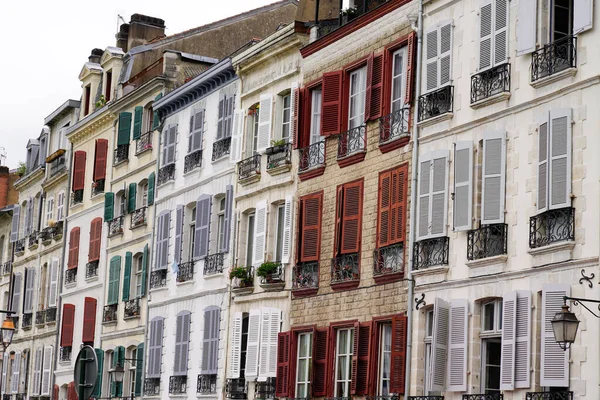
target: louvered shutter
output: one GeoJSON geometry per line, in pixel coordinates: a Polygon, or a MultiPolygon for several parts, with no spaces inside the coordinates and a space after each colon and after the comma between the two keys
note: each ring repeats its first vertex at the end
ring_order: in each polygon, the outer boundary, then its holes
{"type": "Polygon", "coordinates": [[[109,275],[109,282],[108,289],[107,304],[110,305],[118,304],[119,286],[120,282],[120,278],[121,256],[115,256],[110,260],[109,275]]]}
{"type": "Polygon", "coordinates": [[[90,240],[88,256],[88,262],[97,261],[100,257],[101,244],[102,228],[102,218],[98,217],[93,219],[90,225],[90,240]]]}
{"type": "Polygon", "coordinates": [[[566,284],[548,284],[543,286],[542,291],[542,310],[541,353],[540,378],[540,386],[545,387],[569,387],[569,352],[561,349],[555,340],[551,322],[557,312],[561,311],[561,308],[564,303],[563,297],[570,295],[570,286],[566,284]]]}
{"type": "Polygon", "coordinates": [[[26,282],[25,283],[25,294],[23,312],[26,313],[33,313],[33,304],[34,298],[33,300],[35,289],[35,268],[26,268],[25,271],[26,282]]]}
{"type": "Polygon", "coordinates": [[[50,265],[50,275],[48,295],[48,307],[57,307],[58,288],[59,268],[59,258],[53,258],[50,265]]]}
{"type": "MultiPolygon", "coordinates": [[[[383,105],[384,101],[383,97],[384,71],[384,54],[380,54],[372,57],[371,67],[367,79],[370,80],[370,95],[367,96],[366,103],[368,100],[368,108],[369,114],[365,113],[366,119],[374,120],[382,116],[383,105]]],[[[367,87],[369,90],[369,85],[367,87]]]]}
{"type": "MultiPolygon", "coordinates": [[[[97,360],[98,372],[94,388],[91,396],[97,398],[101,397],[102,387],[102,381],[104,370],[103,366],[104,360],[104,350],[97,348],[94,349],[96,356],[97,360]]],[[[136,377],[136,386],[137,384],[137,375],[136,377]]]]}
{"type": "Polygon", "coordinates": [[[32,395],[40,395],[40,389],[42,369],[43,349],[42,347],[38,347],[35,352],[34,367],[32,381],[32,387],[30,393],[32,395]]]}
{"type": "Polygon", "coordinates": [[[504,131],[490,131],[484,133],[483,138],[482,204],[481,219],[481,224],[495,224],[504,222],[505,186],[505,176],[506,144],[504,131]]]}
{"type": "Polygon", "coordinates": [[[141,135],[142,131],[143,111],[143,107],[141,106],[136,106],[134,110],[134,116],[133,135],[133,139],[139,139],[141,135]]]}
{"type": "Polygon", "coordinates": [[[261,370],[261,375],[274,378],[276,377],[277,369],[277,345],[278,335],[280,331],[282,319],[281,317],[282,315],[280,310],[276,308],[270,308],[269,334],[268,357],[267,369],[264,374],[261,370]]]}
{"type": "Polygon", "coordinates": [[[167,210],[162,212],[159,216],[159,225],[157,245],[157,269],[168,269],[168,250],[169,244],[170,222],[170,212],[171,211],[167,210]]]}
{"type": "Polygon", "coordinates": [[[299,252],[300,254],[300,261],[304,262],[311,261],[318,261],[320,252],[320,245],[322,209],[322,194],[308,195],[301,200],[301,240],[299,252]]]}
{"type": "Polygon", "coordinates": [[[454,230],[459,231],[468,230],[472,228],[472,210],[473,188],[473,141],[462,141],[455,144],[454,153],[454,230]]]}
{"type": "Polygon", "coordinates": [[[171,126],[167,132],[168,138],[167,144],[165,148],[166,152],[166,157],[164,161],[163,165],[167,165],[171,164],[175,162],[176,152],[178,125],[173,125],[175,126],[171,126]]]}
{"type": "Polygon", "coordinates": [[[148,206],[153,205],[154,201],[154,196],[155,178],[155,174],[153,171],[149,176],[148,180],[147,199],[147,204],[148,206]]]}
{"type": "Polygon", "coordinates": [[[360,395],[365,395],[369,393],[370,380],[370,359],[372,351],[372,332],[373,326],[372,322],[363,322],[358,328],[358,335],[355,334],[355,343],[358,344],[354,347],[357,349],[356,356],[357,361],[355,378],[352,382],[356,382],[355,387],[355,394],[360,395]]]}
{"type": "Polygon", "coordinates": [[[486,69],[492,66],[493,40],[493,0],[480,0],[481,2],[479,13],[480,24],[479,35],[479,69],[481,70],[486,69]]]}
{"type": "Polygon", "coordinates": [[[229,378],[240,378],[241,349],[242,325],[243,318],[243,314],[240,312],[236,312],[233,319],[232,326],[231,349],[229,373],[229,378]]]}
{"type": "Polygon", "coordinates": [[[571,115],[571,108],[566,109],[556,109],[550,111],[550,140],[548,141],[549,149],[548,155],[549,159],[549,173],[550,177],[549,194],[549,205],[551,209],[557,209],[571,206],[571,156],[572,152],[571,115]]]}
{"type": "Polygon", "coordinates": [[[235,110],[233,122],[233,133],[231,139],[230,157],[230,161],[238,163],[237,162],[241,160],[242,146],[243,123],[244,121],[244,112],[241,110],[235,110]]]}
{"type": "Polygon", "coordinates": [[[405,93],[405,104],[410,104],[412,101],[414,89],[415,75],[414,69],[416,68],[415,62],[417,49],[416,50],[417,42],[417,37],[416,32],[410,32],[407,43],[407,57],[405,93]]]}
{"type": "Polygon", "coordinates": [[[517,56],[528,54],[534,51],[536,47],[537,13],[537,1],[520,1],[518,5],[516,31],[516,46],[517,56]]]}
{"type": "Polygon", "coordinates": [[[14,313],[19,313],[21,301],[21,293],[22,277],[21,273],[16,273],[13,277],[12,295],[11,310],[14,313]]]}
{"type": "Polygon", "coordinates": [[[391,243],[399,243],[405,241],[406,227],[407,198],[408,178],[408,164],[405,164],[391,171],[390,206],[390,219],[389,223],[390,231],[390,239],[391,243]]]}
{"type": "Polygon", "coordinates": [[[145,244],[143,249],[142,258],[142,264],[141,285],[141,296],[145,296],[146,293],[147,279],[148,262],[149,254],[148,244],[145,244]]]}
{"type": "Polygon", "coordinates": [[[18,239],[19,231],[20,207],[20,204],[15,204],[13,207],[13,212],[11,225],[10,242],[12,243],[16,242],[19,238],[18,239]]]}
{"type": "Polygon", "coordinates": [[[149,352],[147,378],[160,378],[161,372],[162,350],[164,319],[160,317],[156,317],[151,321],[150,326],[149,352]]]}
{"type": "Polygon", "coordinates": [[[85,297],[84,302],[83,324],[82,337],[82,342],[93,346],[95,334],[96,317],[97,299],[89,297],[85,297]]]}
{"type": "Polygon", "coordinates": [[[548,149],[549,133],[547,115],[545,115],[546,118],[538,125],[538,172],[537,176],[538,180],[537,207],[539,213],[545,212],[548,208],[548,179],[549,175],[548,162],[548,149]]]}
{"type": "Polygon", "coordinates": [[[425,91],[430,91],[438,87],[438,31],[436,26],[425,33],[425,45],[426,67],[426,84],[425,91]]]}
{"type": "Polygon", "coordinates": [[[136,209],[136,196],[137,184],[135,183],[131,183],[129,184],[128,195],[128,212],[134,212],[136,209]]]}
{"type": "Polygon", "coordinates": [[[418,173],[419,177],[418,210],[417,208],[418,215],[417,219],[418,227],[418,239],[425,239],[429,237],[430,211],[431,181],[431,174],[432,170],[431,163],[433,153],[427,153],[420,156],[419,167],[419,171],[418,173]]]}
{"type": "Polygon", "coordinates": [[[453,299],[450,304],[449,332],[448,367],[448,372],[447,391],[467,391],[467,352],[468,330],[468,301],[461,299],[453,299]]]}
{"type": "Polygon", "coordinates": [[[439,67],[438,65],[439,73],[439,86],[441,87],[450,83],[451,79],[452,53],[452,22],[448,22],[440,26],[439,31],[439,67]]]}
{"type": "Polygon", "coordinates": [[[104,139],[96,139],[95,158],[93,176],[93,180],[96,181],[105,179],[106,175],[107,156],[108,148],[108,140],[104,139]]]}
{"type": "Polygon", "coordinates": [[[315,330],[313,352],[312,356],[313,362],[312,391],[313,397],[319,397],[326,396],[327,394],[329,375],[329,342],[330,330],[327,328],[321,328],[315,330]]]}
{"type": "Polygon", "coordinates": [[[267,147],[269,147],[270,139],[271,135],[272,109],[272,94],[260,94],[260,103],[259,121],[258,128],[257,151],[260,153],[264,152],[267,147]]]}
{"type": "Polygon", "coordinates": [[[78,264],[79,247],[80,235],[80,227],[76,227],[71,230],[70,235],[69,248],[68,269],[72,269],[77,268],[78,264]]]}
{"type": "Polygon", "coordinates": [[[278,334],[277,347],[277,363],[276,390],[275,396],[278,398],[287,397],[289,393],[290,378],[290,360],[292,351],[291,348],[291,332],[281,332],[278,334]]]}
{"type": "Polygon", "coordinates": [[[176,210],[175,234],[174,257],[174,261],[180,265],[182,261],[182,246],[183,240],[184,218],[184,205],[177,205],[176,210]]]}
{"type": "Polygon", "coordinates": [[[285,264],[290,263],[290,258],[292,242],[292,232],[293,210],[293,195],[287,195],[285,199],[284,210],[284,215],[283,238],[282,249],[281,262],[285,264]]]}
{"type": "Polygon", "coordinates": [[[300,124],[303,119],[302,113],[305,112],[304,103],[303,103],[306,92],[304,88],[299,88],[297,83],[295,81],[292,85],[291,98],[292,131],[290,138],[293,149],[298,149],[299,145],[300,139],[299,135],[302,130],[300,124]]]}
{"type": "Polygon", "coordinates": [[[72,381],[68,384],[67,391],[67,400],[78,400],[78,397],[74,382],[72,381]]]}
{"type": "Polygon", "coordinates": [[[246,381],[251,381],[258,377],[259,353],[259,346],[261,335],[261,326],[262,314],[260,309],[251,309],[249,313],[249,323],[247,339],[247,349],[246,356],[245,375],[246,381]]]}
{"type": "Polygon", "coordinates": [[[61,347],[72,347],[73,341],[73,335],[75,312],[75,305],[69,304],[64,304],[63,307],[62,321],[61,338],[61,347]]]}
{"type": "Polygon", "coordinates": [[[204,311],[204,326],[202,350],[202,357],[201,374],[217,374],[218,370],[219,331],[220,329],[220,308],[216,306],[209,306],[204,311]]]}
{"type": "Polygon", "coordinates": [[[12,393],[15,394],[19,393],[19,381],[21,361],[21,353],[20,351],[16,351],[14,355],[13,363],[12,367],[11,390],[12,393]]]}
{"type": "Polygon", "coordinates": [[[577,0],[572,3],[573,11],[573,35],[576,35],[587,30],[591,29],[593,25],[593,0],[577,0]]]}
{"type": "Polygon", "coordinates": [[[267,203],[264,199],[256,204],[256,215],[254,227],[254,238],[253,265],[258,268],[264,261],[265,259],[266,234],[267,226],[267,203]]]}
{"type": "Polygon", "coordinates": [[[351,372],[350,390],[350,394],[356,394],[357,377],[358,367],[358,356],[359,348],[358,350],[360,339],[360,334],[359,323],[355,321],[353,330],[354,332],[354,337],[352,343],[352,349],[351,364],[350,368],[351,372]]]}
{"type": "Polygon", "coordinates": [[[191,312],[184,311],[177,316],[177,320],[175,344],[175,357],[173,373],[178,376],[186,376],[187,374],[188,355],[190,320],[191,312]]]}
{"type": "Polygon", "coordinates": [[[104,220],[107,222],[111,221],[114,217],[114,193],[110,192],[105,193],[104,210],[104,220]]]}
{"type": "Polygon", "coordinates": [[[140,343],[137,347],[136,356],[137,354],[136,367],[135,377],[134,396],[142,396],[143,373],[144,351],[145,346],[144,343],[140,343]]]}
{"type": "Polygon", "coordinates": [[[72,189],[73,191],[80,190],[84,190],[85,180],[85,175],[86,153],[83,151],[76,151],[74,155],[73,170],[73,178],[72,189]]]}
{"type": "Polygon", "coordinates": [[[371,112],[372,90],[373,65],[373,56],[372,54],[367,57],[366,80],[365,93],[364,114],[364,118],[365,122],[369,120],[371,112]]]}
{"type": "Polygon", "coordinates": [[[494,10],[494,65],[500,65],[507,61],[508,53],[508,32],[509,10],[509,0],[494,0],[495,7],[494,10]]]}
{"type": "Polygon", "coordinates": [[[226,111],[225,110],[225,105],[226,101],[225,97],[223,93],[220,93],[220,96],[218,106],[217,130],[217,140],[221,140],[224,136],[224,119],[226,111]]]}
{"type": "Polygon", "coordinates": [[[43,350],[43,361],[41,383],[41,396],[49,396],[52,379],[52,367],[54,360],[53,356],[54,350],[54,346],[45,346],[43,350]]]}
{"type": "Polygon", "coordinates": [[[531,386],[530,381],[531,345],[531,291],[517,291],[516,296],[516,313],[515,346],[515,388],[528,388],[531,386]]]}
{"type": "Polygon", "coordinates": [[[190,120],[190,130],[188,146],[188,150],[190,153],[202,149],[202,137],[204,125],[205,113],[205,109],[193,111],[190,120]]]}
{"type": "Polygon", "coordinates": [[[47,201],[46,226],[48,226],[48,222],[52,220],[53,220],[54,200],[53,196],[52,198],[51,196],[47,201]]]}
{"type": "Polygon", "coordinates": [[[379,174],[378,201],[378,217],[377,240],[377,247],[384,247],[390,244],[390,215],[391,183],[391,171],[386,171],[379,174]]]}
{"type": "Polygon", "coordinates": [[[60,191],[58,195],[57,208],[57,221],[62,221],[64,217],[64,200],[65,196],[64,192],[60,191]]]}
{"type": "Polygon", "coordinates": [[[327,136],[340,133],[340,129],[342,110],[342,71],[335,71],[323,74],[322,93],[321,122],[321,136],[327,136]]]}
{"type": "Polygon", "coordinates": [[[30,234],[29,229],[29,220],[31,216],[30,209],[30,202],[31,198],[28,198],[26,202],[24,211],[23,232],[23,236],[26,237],[30,234]]]}
{"type": "Polygon", "coordinates": [[[206,257],[208,255],[209,247],[210,231],[211,209],[212,196],[205,194],[200,196],[200,197],[196,204],[196,222],[195,227],[194,250],[194,258],[195,260],[206,257]]]}
{"type": "Polygon", "coordinates": [[[436,237],[445,236],[447,223],[448,187],[448,150],[438,150],[433,152],[431,187],[431,236],[436,237]]]}
{"type": "Polygon", "coordinates": [[[125,302],[130,299],[130,286],[131,282],[132,264],[133,259],[132,258],[132,252],[127,251],[125,255],[125,262],[123,286],[122,295],[122,300],[125,302]]]}
{"type": "Polygon", "coordinates": [[[52,400],[59,400],[59,388],[57,384],[56,383],[53,387],[53,391],[52,400]]]}
{"type": "Polygon", "coordinates": [[[32,197],[29,197],[27,201],[27,209],[25,221],[25,236],[29,236],[32,232],[33,222],[35,217],[34,212],[34,202],[32,197]]]}
{"type": "Polygon", "coordinates": [[[221,249],[218,251],[225,253],[229,252],[230,246],[232,225],[233,215],[233,186],[227,184],[225,194],[225,200],[224,221],[223,226],[224,232],[223,237],[223,241],[221,245],[221,249]]]}
{"type": "Polygon", "coordinates": [[[360,247],[362,224],[363,181],[349,183],[344,185],[343,207],[341,241],[341,253],[346,254],[357,253],[360,247]]]}
{"type": "Polygon", "coordinates": [[[400,394],[404,394],[405,386],[406,356],[407,328],[407,317],[404,315],[397,315],[392,318],[392,336],[390,360],[390,392],[400,394]]]}
{"type": "Polygon", "coordinates": [[[431,379],[427,379],[429,391],[443,392],[445,388],[446,367],[447,359],[449,336],[449,327],[450,307],[449,303],[439,298],[435,298],[434,303],[434,316],[432,342],[432,354],[429,375],[431,379]]]}
{"type": "Polygon", "coordinates": [[[270,329],[270,325],[271,313],[269,308],[261,308],[261,334],[259,342],[259,367],[258,372],[259,380],[264,380],[268,376],[269,358],[269,349],[270,329]]]}
{"type": "Polygon", "coordinates": [[[119,115],[117,145],[125,145],[129,144],[130,140],[131,126],[132,114],[129,112],[121,112],[119,115]]]}
{"type": "Polygon", "coordinates": [[[6,394],[8,392],[7,381],[8,365],[10,360],[9,358],[9,354],[5,352],[4,354],[3,352],[2,363],[2,394],[6,394]]]}

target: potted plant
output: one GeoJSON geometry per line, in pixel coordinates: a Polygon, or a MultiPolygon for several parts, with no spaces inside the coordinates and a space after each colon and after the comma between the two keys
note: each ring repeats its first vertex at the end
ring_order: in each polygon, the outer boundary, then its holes
{"type": "Polygon", "coordinates": [[[266,149],[266,153],[269,155],[274,154],[285,151],[286,150],[287,140],[285,139],[280,139],[278,140],[272,140],[271,143],[271,147],[270,147],[266,149]]]}
{"type": "Polygon", "coordinates": [[[358,8],[356,6],[354,7],[350,7],[341,11],[340,14],[342,18],[342,24],[345,24],[351,21],[356,18],[359,14],[358,8]]]}
{"type": "Polygon", "coordinates": [[[237,279],[239,287],[241,288],[249,286],[252,286],[251,276],[250,276],[248,271],[246,267],[240,266],[236,266],[238,267],[233,267],[230,271],[229,275],[229,279],[232,280],[237,279]]]}
{"type": "Polygon", "coordinates": [[[267,261],[262,263],[258,269],[257,268],[256,274],[261,277],[264,278],[267,283],[273,283],[273,275],[278,273],[279,268],[281,263],[271,261],[267,261]]]}

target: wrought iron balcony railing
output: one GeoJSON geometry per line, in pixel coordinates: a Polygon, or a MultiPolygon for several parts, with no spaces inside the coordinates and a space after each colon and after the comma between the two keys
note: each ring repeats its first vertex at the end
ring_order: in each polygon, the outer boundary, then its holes
{"type": "Polygon", "coordinates": [[[91,189],[92,197],[100,194],[104,193],[105,189],[105,179],[101,179],[93,182],[92,183],[91,189]]]}
{"type": "Polygon", "coordinates": [[[194,266],[195,262],[193,260],[191,261],[185,262],[180,264],[177,273],[177,282],[181,283],[182,282],[192,281],[194,274],[194,266]]]}
{"type": "Polygon", "coordinates": [[[288,143],[286,144],[272,147],[267,150],[267,162],[266,169],[267,171],[271,170],[288,165],[292,164],[291,158],[292,152],[291,148],[291,144],[288,143]]]}
{"type": "Polygon", "coordinates": [[[365,14],[383,4],[389,0],[366,0],[359,6],[349,9],[341,10],[338,18],[330,20],[322,21],[319,24],[317,33],[317,37],[320,38],[345,25],[355,19],[365,14]]]}
{"type": "Polygon", "coordinates": [[[158,396],[160,393],[160,378],[146,378],[144,381],[144,396],[158,396]]]}
{"type": "Polygon", "coordinates": [[[413,247],[414,270],[421,270],[432,266],[441,265],[448,265],[449,245],[449,237],[437,237],[439,238],[426,239],[415,243],[413,247]]]}
{"type": "Polygon", "coordinates": [[[275,399],[276,382],[276,378],[271,377],[264,381],[256,381],[255,386],[255,394],[254,398],[257,399],[264,399],[262,400],[271,399],[275,399]]]}
{"type": "Polygon", "coordinates": [[[463,394],[462,396],[462,400],[503,400],[503,394],[497,393],[488,393],[486,394],[463,394]]]}
{"type": "Polygon", "coordinates": [[[575,241],[575,209],[570,207],[560,209],[550,210],[532,217],[530,217],[529,242],[529,247],[532,249],[549,245],[557,242],[566,241],[575,241]]]}
{"type": "Polygon", "coordinates": [[[197,168],[200,168],[202,164],[202,150],[198,150],[194,152],[186,155],[184,161],[184,173],[190,172],[191,171],[197,168]]]}
{"type": "Polygon", "coordinates": [[[3,276],[10,275],[12,270],[12,263],[11,261],[7,261],[2,264],[2,274],[3,276]]]}
{"type": "Polygon", "coordinates": [[[438,396],[426,395],[424,396],[409,396],[408,395],[407,400],[444,400],[444,396],[438,396]]]}
{"type": "Polygon", "coordinates": [[[46,323],[54,323],[56,322],[57,308],[55,307],[50,307],[45,310],[45,319],[46,323]]]}
{"type": "Polygon", "coordinates": [[[162,269],[158,270],[155,270],[151,272],[150,277],[150,289],[154,289],[167,286],[166,285],[167,271],[166,269],[162,269]]]}
{"type": "Polygon", "coordinates": [[[558,392],[527,392],[526,395],[525,400],[573,400],[573,391],[562,391],[558,392]]]}
{"type": "Polygon", "coordinates": [[[61,155],[50,162],[50,177],[53,177],[59,173],[65,170],[66,170],[66,154],[61,155]]]}
{"type": "Polygon", "coordinates": [[[242,181],[255,177],[261,174],[261,154],[256,154],[252,156],[243,160],[238,163],[238,170],[239,180],[242,181]]]}
{"type": "Polygon", "coordinates": [[[359,253],[354,253],[352,254],[346,254],[335,257],[331,261],[331,284],[353,281],[357,281],[360,279],[359,270],[359,253]]]}
{"type": "Polygon", "coordinates": [[[324,399],[326,400],[352,400],[354,399],[350,396],[346,396],[348,397],[328,397],[324,399]]]}
{"type": "Polygon", "coordinates": [[[111,304],[104,306],[103,313],[103,323],[113,323],[117,321],[118,309],[118,304],[111,304]]]}
{"type": "Polygon", "coordinates": [[[325,140],[312,144],[306,147],[300,149],[299,172],[304,172],[316,167],[323,166],[325,163],[325,140]]]}
{"type": "Polygon", "coordinates": [[[53,232],[54,228],[50,226],[43,228],[40,232],[39,237],[42,243],[42,244],[47,245],[51,243],[53,235],[53,232]]]}
{"type": "Polygon", "coordinates": [[[301,263],[293,267],[292,274],[292,290],[313,289],[317,289],[319,286],[319,265],[318,260],[314,262],[309,262],[301,263]]]}
{"type": "Polygon", "coordinates": [[[144,225],[146,225],[147,221],[146,216],[147,206],[144,206],[139,208],[131,213],[130,229],[131,229],[144,225]]]}
{"type": "Polygon", "coordinates": [[[388,274],[403,273],[404,271],[404,243],[399,243],[376,249],[373,254],[374,265],[373,270],[373,276],[379,276],[388,274]]]}
{"type": "Polygon", "coordinates": [[[57,221],[53,228],[53,239],[57,241],[61,239],[63,235],[63,221],[61,220],[62,221],[57,221]]]}
{"type": "Polygon", "coordinates": [[[83,199],[84,189],[78,189],[80,190],[76,190],[72,191],[71,196],[71,206],[72,206],[83,203],[83,199]]]}
{"type": "Polygon", "coordinates": [[[59,361],[63,362],[67,362],[71,360],[72,351],[72,347],[70,346],[68,347],[61,347],[60,350],[59,357],[59,361]]]}
{"type": "Polygon", "coordinates": [[[409,137],[410,106],[406,106],[387,115],[379,118],[379,144],[382,145],[392,142],[401,138],[409,137]]]}
{"type": "Polygon", "coordinates": [[[124,223],[124,217],[125,216],[121,215],[113,218],[113,220],[109,221],[108,224],[109,224],[108,235],[109,237],[121,234],[123,233],[124,223]]]}
{"type": "Polygon", "coordinates": [[[277,268],[275,272],[267,275],[268,276],[261,276],[260,279],[260,284],[264,285],[266,284],[281,283],[285,282],[285,278],[284,275],[285,269],[281,262],[277,262],[278,264],[277,268]]]}
{"type": "Polygon", "coordinates": [[[356,127],[345,132],[340,135],[338,141],[338,149],[337,158],[340,159],[365,151],[366,149],[367,138],[366,133],[366,126],[364,123],[363,125],[356,127]]]}
{"type": "Polygon", "coordinates": [[[135,318],[140,316],[141,309],[140,304],[140,300],[139,298],[135,298],[124,302],[124,318],[135,318]]]}
{"type": "Polygon", "coordinates": [[[425,94],[419,97],[419,101],[418,122],[424,121],[436,117],[453,112],[453,86],[447,86],[425,94]]]}
{"type": "Polygon", "coordinates": [[[226,398],[231,399],[243,400],[247,399],[247,386],[246,382],[244,378],[237,378],[231,379],[231,378],[226,380],[225,388],[226,394],[226,398]]]}
{"type": "Polygon", "coordinates": [[[504,63],[481,72],[472,76],[471,79],[471,104],[475,103],[501,93],[506,92],[510,92],[510,63],[504,63]]]}
{"type": "Polygon", "coordinates": [[[21,253],[21,254],[25,252],[27,237],[23,237],[25,238],[18,239],[15,243],[15,253],[21,253]]]}
{"type": "Polygon", "coordinates": [[[123,145],[118,145],[116,149],[114,151],[114,165],[117,165],[123,162],[128,160],[129,152],[129,144],[121,144],[123,145]]]}
{"type": "Polygon", "coordinates": [[[212,275],[223,272],[224,262],[224,253],[216,253],[214,254],[210,254],[205,258],[204,265],[204,269],[203,273],[205,276],[212,275]]]}
{"type": "Polygon", "coordinates": [[[217,160],[225,156],[230,154],[231,144],[231,137],[228,137],[217,141],[213,143],[212,156],[212,161],[217,160]]]}
{"type": "Polygon", "coordinates": [[[34,232],[32,232],[28,237],[28,248],[30,248],[37,247],[38,243],[38,232],[36,231],[34,232]]]}
{"type": "Polygon", "coordinates": [[[481,227],[478,229],[468,231],[467,236],[467,260],[475,260],[507,254],[507,234],[508,228],[507,224],[494,224],[481,227]]]}
{"type": "Polygon", "coordinates": [[[19,327],[19,316],[12,316],[13,323],[15,327],[15,330],[18,331],[19,327]]]}
{"type": "Polygon", "coordinates": [[[65,285],[73,284],[76,283],[77,277],[77,268],[75,267],[76,268],[71,268],[66,270],[65,273],[65,285]]]}
{"type": "Polygon", "coordinates": [[[22,320],[22,327],[24,330],[31,329],[33,322],[33,313],[23,313],[22,320]]]}
{"type": "Polygon", "coordinates": [[[135,154],[136,156],[141,154],[147,151],[152,150],[152,131],[140,135],[140,136],[136,141],[136,145],[135,154]]]}
{"type": "Polygon", "coordinates": [[[185,394],[187,389],[187,376],[183,375],[184,376],[170,376],[169,383],[169,394],[179,395],[180,394],[185,394]]]}
{"type": "Polygon", "coordinates": [[[98,276],[98,270],[99,260],[95,260],[95,261],[88,262],[86,265],[86,271],[85,278],[88,279],[93,278],[98,276]]]}
{"type": "Polygon", "coordinates": [[[387,396],[365,396],[365,399],[368,400],[398,400],[399,398],[399,396],[395,394],[391,394],[387,396]]]}
{"type": "Polygon", "coordinates": [[[548,44],[537,50],[532,53],[531,76],[531,81],[534,82],[570,68],[576,67],[577,61],[577,38],[573,36],[568,36],[548,44]]]}
{"type": "Polygon", "coordinates": [[[251,267],[241,267],[245,269],[245,277],[234,278],[232,281],[232,289],[237,289],[254,287],[254,268],[250,266],[251,267]]]}
{"type": "Polygon", "coordinates": [[[37,312],[36,310],[35,323],[37,325],[43,325],[45,324],[46,316],[46,311],[44,310],[38,310],[37,312]]]}
{"type": "Polygon", "coordinates": [[[160,168],[158,172],[157,183],[158,187],[159,186],[167,182],[175,179],[175,163],[170,163],[172,164],[165,165],[160,168]]]}
{"type": "Polygon", "coordinates": [[[211,394],[215,394],[216,392],[217,374],[205,375],[199,374],[197,377],[197,394],[204,394],[202,395],[211,394]]]}

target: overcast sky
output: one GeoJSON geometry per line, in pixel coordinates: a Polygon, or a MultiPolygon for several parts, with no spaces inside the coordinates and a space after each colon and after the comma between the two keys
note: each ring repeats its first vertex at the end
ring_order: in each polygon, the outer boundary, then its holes
{"type": "Polygon", "coordinates": [[[45,0],[22,1],[2,1],[2,22],[0,28],[3,51],[0,61],[1,92],[0,97],[0,146],[5,148],[7,158],[3,164],[12,168],[25,159],[25,147],[29,138],[37,138],[42,128],[44,118],[69,98],[79,100],[81,93],[78,75],[92,48],[114,47],[117,28],[117,17],[119,13],[128,23],[132,14],[139,13],[165,19],[167,36],[271,3],[276,0],[220,0],[216,1],[202,0],[104,0],[98,3],[75,0],[45,0]]]}

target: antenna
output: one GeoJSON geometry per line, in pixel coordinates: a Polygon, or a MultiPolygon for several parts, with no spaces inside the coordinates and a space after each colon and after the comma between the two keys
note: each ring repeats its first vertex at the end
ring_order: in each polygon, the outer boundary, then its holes
{"type": "Polygon", "coordinates": [[[123,17],[119,14],[117,14],[117,24],[116,31],[118,35],[119,29],[119,22],[122,21],[125,25],[126,23],[126,22],[123,17]]]}
{"type": "Polygon", "coordinates": [[[0,147],[0,165],[4,165],[5,164],[4,161],[6,158],[7,157],[6,150],[4,147],[0,147]]]}

